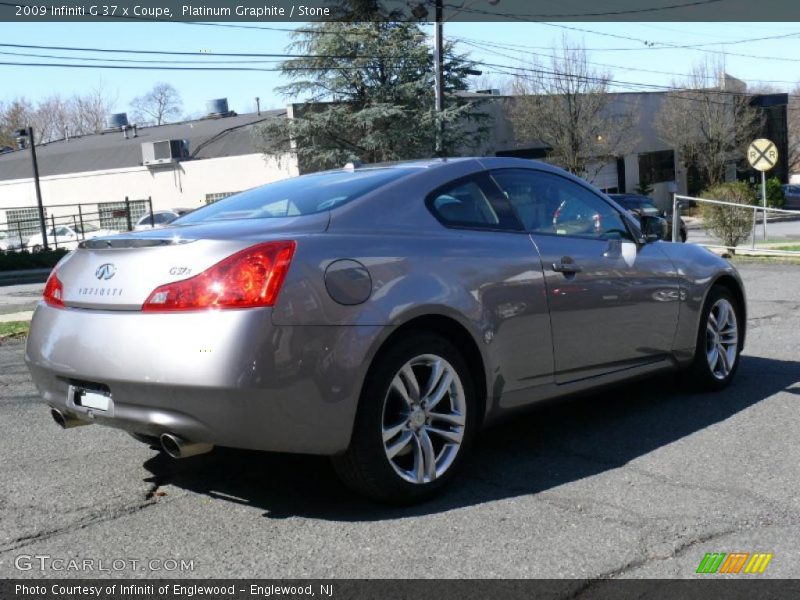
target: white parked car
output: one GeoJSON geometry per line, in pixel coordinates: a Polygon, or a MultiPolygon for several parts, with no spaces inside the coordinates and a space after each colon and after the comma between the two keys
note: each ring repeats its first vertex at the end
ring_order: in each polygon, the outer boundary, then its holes
{"type": "Polygon", "coordinates": [[[194,209],[182,208],[175,208],[173,209],[166,209],[153,211],[152,218],[150,213],[143,215],[136,223],[134,227],[134,231],[147,230],[155,228],[165,227],[174,220],[184,215],[194,209]]]}
{"type": "MultiPolygon", "coordinates": [[[[100,228],[90,223],[83,223],[83,231],[80,224],[68,224],[58,225],[48,228],[47,233],[48,239],[48,243],[51,248],[64,248],[71,250],[77,248],[79,242],[85,239],[90,239],[95,237],[113,235],[120,231],[100,228]]],[[[27,246],[31,251],[40,251],[44,246],[41,232],[33,235],[28,239],[27,246]]]]}
{"type": "Polygon", "coordinates": [[[0,251],[5,251],[18,250],[22,245],[27,244],[27,238],[20,238],[18,234],[5,231],[0,231],[0,251]]]}

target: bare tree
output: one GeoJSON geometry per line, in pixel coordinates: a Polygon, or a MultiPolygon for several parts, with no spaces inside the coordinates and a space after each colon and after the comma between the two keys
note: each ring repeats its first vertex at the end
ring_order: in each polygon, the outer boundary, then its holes
{"type": "Polygon", "coordinates": [[[69,121],[69,129],[70,135],[83,135],[100,132],[105,128],[107,116],[112,110],[117,101],[116,96],[111,96],[101,84],[96,88],[85,95],[72,97],[68,103],[69,121]]]}
{"type": "Polygon", "coordinates": [[[34,110],[30,102],[24,98],[18,98],[7,104],[0,104],[0,148],[5,147],[9,147],[16,148],[16,131],[30,125],[31,116],[34,110]]]}
{"type": "Polygon", "coordinates": [[[788,139],[788,169],[790,174],[795,173],[800,173],[800,84],[797,84],[789,93],[789,97],[787,109],[788,139]]]}
{"type": "Polygon", "coordinates": [[[681,89],[668,93],[656,118],[655,126],[663,141],[677,150],[679,158],[687,168],[695,167],[701,179],[701,187],[724,182],[728,166],[742,159],[747,145],[757,133],[760,125],[758,112],[750,105],[751,96],[744,85],[731,85],[731,78],[725,74],[724,63],[720,62],[714,64],[706,62],[695,66],[691,73],[684,81],[674,84],[681,89]]]}
{"type": "Polygon", "coordinates": [[[37,133],[36,138],[42,143],[65,138],[72,130],[72,123],[73,117],[70,102],[57,94],[40,101],[31,115],[31,124],[37,133]]]}
{"type": "Polygon", "coordinates": [[[94,90],[82,95],[76,95],[70,98],[65,98],[57,94],[43,99],[35,104],[25,98],[18,98],[6,104],[0,103],[0,146],[15,146],[15,130],[30,126],[34,128],[37,143],[46,143],[66,137],[97,133],[104,129],[108,113],[110,113],[116,101],[101,85],[94,90]]]}
{"type": "Polygon", "coordinates": [[[578,45],[572,45],[564,38],[560,47],[553,49],[549,63],[535,62],[528,68],[520,69],[513,83],[513,91],[518,97],[513,100],[510,109],[510,117],[517,140],[536,140],[548,146],[548,160],[579,176],[592,180],[606,162],[613,158],[629,153],[637,141],[632,133],[638,119],[635,103],[627,99],[615,101],[609,93],[611,78],[609,74],[595,70],[590,66],[585,47],[578,45]]]}
{"type": "Polygon", "coordinates": [[[150,91],[142,96],[135,97],[131,102],[134,117],[137,122],[150,123],[160,125],[173,120],[181,114],[182,104],[180,94],[171,84],[164,82],[159,82],[150,91]]]}

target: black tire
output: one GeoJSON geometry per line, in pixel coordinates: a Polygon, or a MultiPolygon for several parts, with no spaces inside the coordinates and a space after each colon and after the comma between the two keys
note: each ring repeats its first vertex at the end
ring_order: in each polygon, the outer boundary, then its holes
{"type": "MultiPolygon", "coordinates": [[[[431,333],[414,331],[407,334],[378,355],[370,369],[363,387],[349,448],[344,454],[333,457],[334,468],[341,479],[349,488],[372,499],[393,504],[408,504],[422,501],[436,494],[450,481],[465,457],[473,439],[478,420],[475,388],[467,363],[455,346],[440,336],[431,333]],[[398,394],[391,385],[404,366],[417,359],[425,356],[442,358],[456,372],[463,394],[463,403],[458,399],[459,391],[450,385],[444,399],[440,402],[452,407],[461,402],[465,418],[463,428],[438,425],[435,427],[459,430],[462,435],[461,442],[446,470],[429,481],[415,484],[404,479],[390,460],[384,443],[383,434],[386,426],[384,408],[397,401],[391,394],[398,394]]],[[[401,434],[414,436],[407,446],[409,456],[403,456],[398,452],[396,460],[415,460],[414,452],[422,454],[418,434],[429,435],[423,431],[407,430],[401,434]]],[[[445,442],[432,433],[427,440],[434,440],[434,471],[440,458],[445,457],[445,442]],[[437,450],[435,444],[442,444],[437,450]]],[[[424,364],[413,368],[425,379],[424,364]]],[[[406,404],[400,403],[405,410],[406,404]]]]}
{"type": "Polygon", "coordinates": [[[696,346],[694,359],[688,371],[690,386],[701,391],[717,391],[726,387],[734,377],[740,362],[740,358],[743,326],[742,319],[742,307],[729,289],[721,285],[715,285],[710,291],[704,304],[698,329],[696,346]],[[732,310],[736,325],[736,347],[732,364],[728,369],[726,374],[722,376],[723,367],[716,371],[710,365],[710,359],[707,353],[709,345],[713,345],[713,336],[708,332],[710,312],[722,301],[726,302],[732,310]]]}
{"type": "Polygon", "coordinates": [[[686,243],[687,239],[687,232],[684,230],[682,229],[679,231],[680,235],[680,239],[682,243],[686,243]]]}

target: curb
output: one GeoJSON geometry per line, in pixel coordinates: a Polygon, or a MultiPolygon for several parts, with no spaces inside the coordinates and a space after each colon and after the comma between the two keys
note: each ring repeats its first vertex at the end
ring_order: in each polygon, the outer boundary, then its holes
{"type": "Polygon", "coordinates": [[[0,315],[0,323],[8,322],[25,321],[30,321],[33,315],[33,311],[21,311],[23,312],[9,313],[0,315]]]}

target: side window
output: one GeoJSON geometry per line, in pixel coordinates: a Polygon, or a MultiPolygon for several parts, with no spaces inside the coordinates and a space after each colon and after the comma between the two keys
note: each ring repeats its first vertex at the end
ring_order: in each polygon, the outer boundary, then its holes
{"type": "Polygon", "coordinates": [[[540,171],[507,169],[492,172],[492,176],[515,210],[527,231],[557,235],[567,235],[603,239],[618,236],[628,240],[632,238],[622,218],[614,208],[600,197],[583,187],[563,177],[540,171]]]}
{"type": "Polygon", "coordinates": [[[485,229],[506,229],[519,230],[519,225],[514,217],[510,207],[504,201],[501,206],[491,200],[489,195],[496,192],[486,176],[481,175],[456,181],[433,192],[426,200],[429,209],[439,221],[446,225],[451,226],[485,229]]]}

